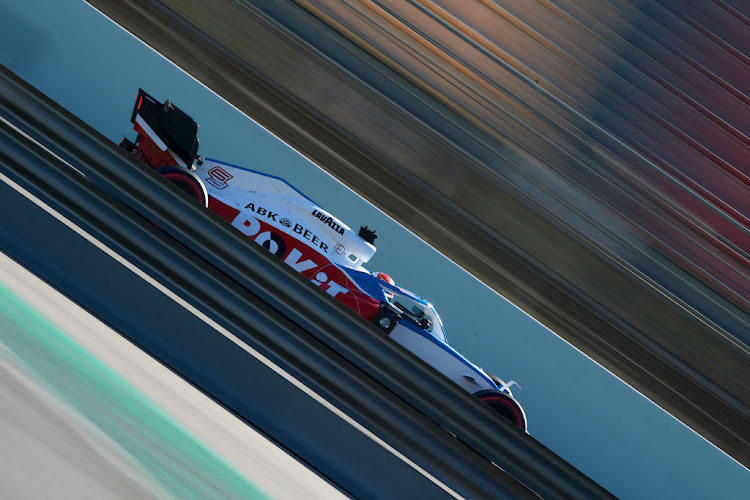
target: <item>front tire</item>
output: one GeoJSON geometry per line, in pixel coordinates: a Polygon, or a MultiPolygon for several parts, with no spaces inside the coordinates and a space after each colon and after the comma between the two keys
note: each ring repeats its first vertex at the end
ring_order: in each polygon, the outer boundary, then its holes
{"type": "Polygon", "coordinates": [[[194,172],[175,166],[164,166],[156,169],[156,172],[189,196],[208,209],[208,194],[205,185],[201,180],[194,172]]]}
{"type": "Polygon", "coordinates": [[[485,390],[474,393],[474,396],[494,410],[501,414],[506,419],[525,432],[527,431],[527,423],[525,413],[520,404],[512,397],[500,391],[494,390],[485,390]]]}

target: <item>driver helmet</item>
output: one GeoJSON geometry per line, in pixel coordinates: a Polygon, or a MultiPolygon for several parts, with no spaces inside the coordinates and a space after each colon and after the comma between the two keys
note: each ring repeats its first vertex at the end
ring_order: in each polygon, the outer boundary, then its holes
{"type": "Polygon", "coordinates": [[[372,274],[377,278],[391,285],[395,286],[395,282],[390,276],[385,273],[381,272],[376,272],[372,274]]]}

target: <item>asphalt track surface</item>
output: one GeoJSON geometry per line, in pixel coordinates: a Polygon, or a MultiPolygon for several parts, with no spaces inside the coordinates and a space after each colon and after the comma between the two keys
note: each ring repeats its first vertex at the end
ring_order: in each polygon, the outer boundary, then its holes
{"type": "MultiPolygon", "coordinates": [[[[573,166],[605,164],[614,168],[643,158],[637,147],[628,147],[628,131],[603,134],[640,116],[608,114],[605,129],[591,120],[573,123],[575,135],[560,132],[561,124],[530,117],[523,93],[540,90],[539,81],[501,82],[510,97],[502,102],[508,122],[494,122],[471,108],[472,96],[462,102],[451,89],[466,82],[459,78],[441,90],[420,71],[397,58],[403,53],[383,43],[398,34],[368,21],[372,13],[358,13],[348,20],[323,3],[219,0],[207,4],[195,1],[95,0],[91,3],[418,235],[746,465],[750,464],[750,391],[747,382],[748,350],[747,269],[741,258],[723,277],[714,267],[700,268],[687,252],[676,257],[675,240],[684,226],[652,226],[652,240],[638,234],[649,217],[637,219],[638,211],[663,214],[651,198],[629,205],[607,212],[598,204],[607,192],[589,193],[574,186],[587,185],[573,166]],[[551,174],[543,160],[564,155],[564,175],[551,174]],[[594,221],[581,216],[588,210],[594,221]],[[488,133],[487,126],[504,135],[488,133]]],[[[718,36],[715,21],[676,2],[650,12],[624,9],[625,2],[609,2],[610,25],[638,31],[638,18],[645,33],[714,36],[709,42],[733,50],[747,41],[746,13],[732,3],[721,3],[733,29],[727,41],[718,36]],[[674,12],[683,23],[675,27],[674,12]]],[[[745,252],[742,225],[721,237],[736,251],[745,252]]],[[[568,105],[531,99],[531,103],[555,116],[568,105]]],[[[632,60],[617,61],[619,75],[632,66],[632,60]]],[[[560,84],[541,93],[572,91],[560,84]]],[[[727,120],[743,134],[741,122],[730,116],[727,120]]],[[[673,143],[666,150],[684,152],[689,149],[673,143]]],[[[432,43],[442,50],[450,45],[436,38],[432,43]]],[[[643,127],[647,134],[659,134],[657,127],[643,127]]],[[[687,163],[694,159],[688,156],[668,160],[687,163]]],[[[437,70],[420,59],[428,73],[437,70]]],[[[356,1],[344,4],[356,13],[356,1]]],[[[743,216],[743,205],[730,207],[743,216]]],[[[748,70],[741,62],[737,75],[748,70]]],[[[641,88],[633,94],[650,95],[641,88]]],[[[727,126],[722,133],[736,133],[727,126]]]]}

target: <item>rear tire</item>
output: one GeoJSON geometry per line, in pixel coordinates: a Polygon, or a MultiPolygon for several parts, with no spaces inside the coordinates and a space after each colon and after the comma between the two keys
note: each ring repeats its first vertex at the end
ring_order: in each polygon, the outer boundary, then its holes
{"type": "Polygon", "coordinates": [[[156,169],[156,172],[189,196],[201,204],[208,209],[208,194],[205,185],[201,180],[194,172],[175,166],[164,166],[156,169]]]}
{"type": "Polygon", "coordinates": [[[527,423],[525,413],[520,404],[512,397],[502,392],[495,390],[484,390],[474,394],[474,396],[494,410],[501,414],[506,419],[525,432],[527,431],[527,423]]]}

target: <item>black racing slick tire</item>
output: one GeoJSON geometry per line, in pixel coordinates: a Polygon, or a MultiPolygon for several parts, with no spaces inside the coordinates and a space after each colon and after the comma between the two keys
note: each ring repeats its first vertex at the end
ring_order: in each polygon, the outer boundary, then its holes
{"type": "Polygon", "coordinates": [[[494,390],[485,390],[474,393],[474,396],[494,410],[501,414],[505,418],[523,431],[527,432],[527,423],[525,413],[520,404],[512,397],[502,392],[494,390]]]}
{"type": "Polygon", "coordinates": [[[156,169],[156,172],[189,196],[208,209],[208,203],[209,197],[205,186],[201,179],[193,172],[184,168],[173,166],[164,166],[156,169]]]}

